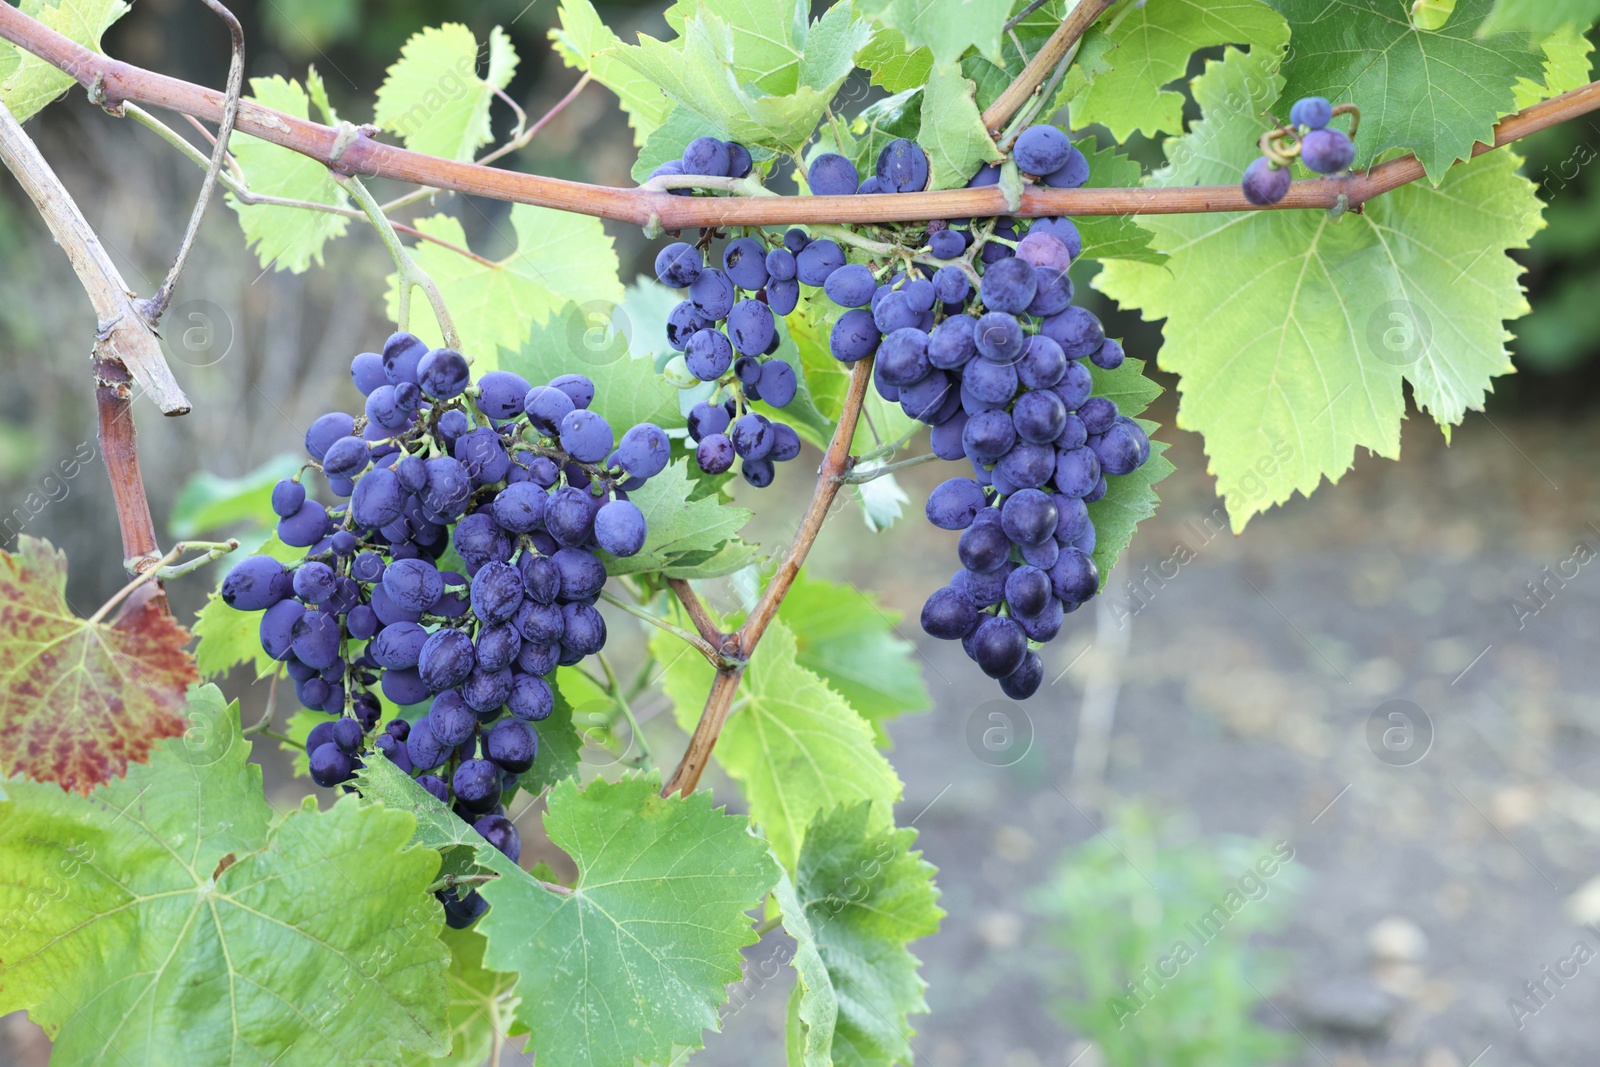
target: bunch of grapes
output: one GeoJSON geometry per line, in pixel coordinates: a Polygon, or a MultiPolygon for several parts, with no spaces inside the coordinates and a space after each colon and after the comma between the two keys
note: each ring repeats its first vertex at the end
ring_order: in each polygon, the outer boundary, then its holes
{"type": "MultiPolygon", "coordinates": [[[[1093,380],[1085,360],[1107,371],[1121,365],[1125,354],[1092,313],[1072,305],[1073,285],[1066,271],[1082,249],[1081,236],[1068,218],[1038,218],[1021,231],[1013,219],[978,224],[971,219],[930,225],[909,271],[845,262],[840,247],[825,239],[807,245],[823,268],[801,276],[844,310],[829,335],[832,355],[847,364],[873,355],[875,388],[910,417],[931,426],[931,449],[944,460],[968,460],[973,476],[947,480],[930,495],[925,513],[935,526],[962,532],[958,550],[963,569],[923,607],[922,627],[935,638],[960,640],[966,653],[1015,700],[1033,695],[1042,681],[1042,661],[1032,646],[1055,638],[1068,614],[1099,592],[1099,573],[1091,557],[1097,538],[1086,507],[1106,494],[1107,479],[1137,470],[1149,456],[1149,438],[1111,399],[1093,396],[1093,380]]],[[[1090,176],[1086,159],[1057,127],[1041,125],[1023,131],[1012,154],[1022,175],[1053,187],[1077,188],[1090,176]]],[[[912,142],[899,140],[886,148],[874,176],[854,187],[858,193],[920,190],[928,174],[926,155],[912,142]]],[[[821,156],[812,163],[812,188],[837,192],[854,181],[841,156],[821,156]]],[[[991,164],[972,177],[969,187],[997,183],[1000,170],[991,164]]]]}
{"type": "MultiPolygon", "coordinates": [[[[792,428],[753,410],[750,405],[758,400],[780,409],[792,402],[798,385],[793,368],[784,360],[768,359],[781,343],[774,316],[792,312],[800,295],[794,254],[781,246],[770,251],[760,239],[747,235],[728,242],[721,253],[722,268],[707,265],[706,254],[717,233],[707,229],[698,245],[680,241],[662,248],[655,261],[657,277],[666,286],[687,290],[687,297],[672,310],[667,323],[667,341],[678,353],[667,369],[668,378],[681,384],[716,383],[711,397],[696,404],[687,418],[698,465],[707,474],[724,474],[738,459],[743,477],[757,488],[772,484],[776,464],[799,455],[801,440],[792,428]]],[[[690,143],[681,160],[663,164],[654,174],[681,174],[742,178],[751,171],[751,158],[744,146],[702,136],[690,143]]]]}
{"type": "Polygon", "coordinates": [[[1246,168],[1241,184],[1244,195],[1253,205],[1268,206],[1280,202],[1288,193],[1292,180],[1291,163],[1297,156],[1312,172],[1327,175],[1346,171],[1354,161],[1356,152],[1352,139],[1359,125],[1359,111],[1352,105],[1333,106],[1325,97],[1307,97],[1291,105],[1290,128],[1271,131],[1262,138],[1263,155],[1246,168]],[[1331,127],[1332,118],[1341,114],[1351,114],[1351,134],[1331,127]],[[1292,139],[1292,143],[1280,145],[1276,142],[1292,139]]]}
{"type": "MultiPolygon", "coordinates": [[[[638,553],[647,535],[645,517],[626,495],[665,468],[671,451],[666,432],[651,423],[631,427],[618,442],[605,419],[590,409],[595,385],[582,375],[565,374],[540,387],[504,370],[483,374],[474,385],[466,358],[449,348],[430,349],[411,333],[396,333],[379,353],[361,353],[351,363],[352,378],[367,400],[362,417],[336,412],[319,417],[305,435],[305,447],[339,503],[329,506],[310,498],[299,478],[280,481],[271,495],[280,540],[307,553],[290,567],[264,554],[245,559],[223,581],[221,597],[235,609],[261,612],[260,639],[269,656],[284,663],[302,706],[336,716],[313,727],[306,745],[312,779],[326,788],[349,783],[369,743],[515,861],[521,845],[502,803],[537,757],[537,724],[553,712],[550,672],[602,650],[607,628],[595,605],[607,577],[600,550],[620,557],[638,553]],[[378,692],[401,708],[431,703],[414,721],[398,716],[383,724],[378,692]],[[452,545],[464,572],[439,569],[438,562],[452,545]]],[[[450,924],[465,927],[487,907],[476,893],[441,892],[450,924]]]]}

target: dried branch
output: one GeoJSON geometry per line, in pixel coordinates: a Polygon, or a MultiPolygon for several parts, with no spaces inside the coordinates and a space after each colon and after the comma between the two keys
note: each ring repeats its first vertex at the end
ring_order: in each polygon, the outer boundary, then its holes
{"type": "Polygon", "coordinates": [[[1026,65],[1021,73],[983,114],[982,119],[991,136],[997,137],[1010,119],[1041,86],[1094,22],[1102,14],[1115,4],[1118,0],[1079,0],[1077,6],[1069,12],[1044,46],[1026,65]]]}

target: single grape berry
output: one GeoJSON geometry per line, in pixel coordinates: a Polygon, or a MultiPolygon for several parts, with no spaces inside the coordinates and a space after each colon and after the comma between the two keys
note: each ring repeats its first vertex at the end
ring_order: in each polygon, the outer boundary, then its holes
{"type": "Polygon", "coordinates": [[[1246,199],[1259,206],[1269,206],[1279,202],[1287,195],[1292,183],[1292,175],[1288,169],[1277,166],[1264,156],[1253,161],[1246,169],[1241,186],[1246,199]]]}
{"type": "Polygon", "coordinates": [[[1290,113],[1290,125],[1304,127],[1309,130],[1321,130],[1331,122],[1333,109],[1330,101],[1321,97],[1309,97],[1300,99],[1293,104],[1290,113]]]}
{"type": "Polygon", "coordinates": [[[1355,159],[1355,147],[1349,137],[1340,130],[1325,128],[1312,130],[1302,141],[1300,158],[1310,170],[1321,174],[1334,174],[1348,169],[1355,159]]]}

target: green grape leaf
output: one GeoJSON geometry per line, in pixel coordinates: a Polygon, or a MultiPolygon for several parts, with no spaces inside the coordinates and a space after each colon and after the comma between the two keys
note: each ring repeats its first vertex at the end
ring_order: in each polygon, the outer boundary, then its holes
{"type": "Polygon", "coordinates": [[[870,82],[883,88],[891,94],[920,87],[925,83],[934,65],[932,50],[925,47],[911,48],[899,30],[885,26],[877,29],[866,44],[856,54],[856,63],[870,72],[870,82]]]}
{"type": "MultiPolygon", "coordinates": [[[[712,757],[744,790],[751,819],[763,831],[781,862],[792,869],[807,826],[816,813],[842,804],[868,802],[872,806],[875,826],[888,826],[903,785],[877,747],[870,724],[816,674],[797,663],[796,635],[778,618],[766,630],[742,679],[734,713],[730,715],[712,757]]],[[[652,649],[664,669],[663,686],[681,726],[692,730],[712,681],[713,669],[697,654],[679,655],[679,640],[667,634],[652,635],[652,649]]]]}
{"type": "MultiPolygon", "coordinates": [[[[1167,443],[1151,440],[1150,458],[1137,470],[1126,475],[1109,477],[1107,494],[1087,508],[1096,532],[1096,546],[1092,556],[1100,574],[1102,589],[1109,583],[1118,558],[1131,542],[1138,523],[1154,514],[1160,499],[1152,487],[1175,469],[1164,453],[1168,447],[1167,443]]],[[[1161,387],[1143,374],[1145,362],[1128,357],[1116,370],[1106,371],[1090,365],[1095,394],[1114,401],[1120,413],[1135,418],[1146,433],[1152,437],[1159,428],[1155,422],[1137,418],[1162,391],[1161,387]]]]}
{"type": "Polygon", "coordinates": [[[476,73],[480,46],[470,29],[459,23],[425,28],[412,36],[402,48],[400,59],[390,67],[377,94],[374,117],[380,127],[400,136],[408,149],[450,159],[469,162],[492,137],[489,108],[495,91],[507,87],[516,69],[517,57],[505,33],[496,26],[489,41],[490,61],[486,79],[476,73]]]}
{"type": "Polygon", "coordinates": [[[688,500],[693,486],[687,471],[688,460],[678,460],[627,496],[645,516],[648,531],[645,545],[637,555],[619,559],[602,552],[609,574],[617,575],[658,572],[668,577],[703,578],[725,575],[757,560],[759,548],[739,540],[736,535],[751,518],[751,511],[725,504],[714,497],[688,500]],[[726,552],[730,546],[739,551],[726,552]]]}
{"type": "Polygon", "coordinates": [[[791,1029],[790,1040],[802,1047],[805,1067],[884,1067],[912,1061],[908,1016],[929,1011],[923,995],[927,985],[917,972],[921,962],[907,950],[910,942],[937,932],[944,915],[933,880],[936,869],[913,850],[914,829],[875,828],[867,804],[857,804],[819,813],[808,829],[793,881],[785,875],[775,892],[786,932],[796,940],[795,966],[798,973],[791,1027],[802,1023],[803,1036],[791,1029]]]}
{"type": "MultiPolygon", "coordinates": [[[[782,38],[770,40],[747,25],[736,28],[707,5],[682,18],[679,38],[669,43],[641,34],[638,46],[617,45],[605,52],[652,81],[672,100],[705,119],[709,132],[753,146],[797,151],[810,137],[832,97],[854,67],[853,55],[871,33],[867,24],[853,19],[849,6],[841,3],[808,27],[803,17],[780,22],[782,38]],[[798,64],[780,58],[793,53],[800,55],[798,64]]],[[[762,28],[777,29],[770,22],[762,28]]]]}
{"type": "Polygon", "coordinates": [[[975,47],[981,54],[1000,62],[1003,27],[1011,12],[1012,0],[967,0],[955,5],[937,0],[855,0],[855,8],[860,14],[874,18],[880,25],[899,31],[907,45],[913,48],[928,48],[935,63],[954,63],[970,48],[975,47]]]}
{"type": "MultiPolygon", "coordinates": [[[[249,247],[253,247],[262,266],[298,273],[323,262],[323,248],[327,241],[345,234],[349,220],[341,215],[298,208],[244,203],[230,192],[226,199],[237,215],[249,247]]],[[[313,159],[243,133],[236,133],[229,141],[230,152],[238,159],[252,194],[314,202],[339,207],[349,207],[348,198],[324,165],[313,159]]],[[[251,101],[302,119],[309,118],[309,98],[297,82],[274,76],[250,79],[251,101]]]]}
{"type": "Polygon", "coordinates": [[[0,551],[0,739],[0,773],[19,774],[84,794],[148,758],[153,743],[184,733],[185,692],[197,676],[193,659],[183,649],[191,637],[146,587],[129,598],[111,620],[78,617],[67,600],[67,556],[46,541],[22,534],[15,553],[0,551]]]}
{"type": "Polygon", "coordinates": [[[883,724],[896,715],[927,709],[931,704],[918,662],[916,648],[902,630],[903,617],[857,586],[814,578],[802,571],[783,600],[778,616],[794,632],[797,664],[815,673],[873,725],[879,745],[889,744],[883,724]]]}
{"type": "Polygon", "coordinates": [[[639,422],[652,422],[668,430],[686,424],[678,408],[675,390],[658,376],[652,359],[632,353],[626,330],[632,325],[622,308],[617,301],[595,300],[581,307],[569,302],[543,322],[524,333],[520,346],[502,354],[501,366],[538,386],[564,373],[581,373],[593,380],[597,389],[591,409],[602,415],[619,437],[639,422]]]}
{"type": "Polygon", "coordinates": [[[1514,88],[1515,105],[1520,109],[1529,107],[1541,101],[1581,87],[1589,83],[1591,76],[1591,56],[1594,46],[1586,37],[1571,28],[1561,30],[1547,38],[1542,45],[1545,57],[1543,65],[1544,79],[1541,83],[1525,77],[1519,78],[1514,88]]]}
{"type": "Polygon", "coordinates": [[[227,478],[202,470],[190,476],[181,488],[174,502],[168,524],[173,538],[187,539],[245,522],[262,523],[263,517],[271,515],[270,500],[272,489],[278,481],[292,477],[300,471],[303,460],[294,453],[280,453],[238,478],[227,478]]]}
{"type": "MultiPolygon", "coordinates": [[[[614,244],[598,218],[516,203],[509,213],[517,249],[499,262],[481,262],[430,241],[417,244],[410,252],[417,263],[434,278],[457,327],[464,352],[475,359],[474,372],[478,374],[499,367],[500,349],[519,351],[528,340],[530,324],[544,325],[569,302],[606,311],[623,298],[614,244]]],[[[465,231],[457,218],[441,214],[417,220],[415,228],[459,248],[467,247],[465,231]]],[[[442,338],[421,294],[414,299],[411,329],[431,345],[441,345],[442,338]]],[[[394,277],[390,275],[388,302],[391,318],[399,314],[394,277]]]]}
{"type": "Polygon", "coordinates": [[[514,1032],[514,1011],[518,1000],[512,992],[516,977],[483,967],[486,940],[476,929],[456,930],[446,928],[439,937],[451,953],[451,962],[447,977],[448,1002],[447,1007],[451,1040],[449,1053],[443,1058],[412,1054],[404,1061],[407,1067],[480,1067],[489,1060],[498,1041],[514,1032]]]}
{"type": "MultiPolygon", "coordinates": [[[[1150,248],[1150,232],[1139,226],[1133,216],[1093,216],[1074,219],[1083,240],[1083,250],[1078,260],[1103,261],[1109,259],[1130,259],[1153,263],[1163,262],[1166,256],[1150,248]]],[[[1091,137],[1076,143],[1089,163],[1088,188],[1118,188],[1135,187],[1141,184],[1144,174],[1139,164],[1112,146],[1101,150],[1091,137]]]]}
{"type": "Polygon", "coordinates": [[[53,1039],[55,1057],[73,1063],[163,1063],[272,1062],[281,1066],[397,1060],[407,1051],[442,1052],[449,1043],[441,987],[449,958],[436,936],[441,911],[425,891],[439,867],[436,852],[409,846],[414,819],[346,796],[324,813],[311,806],[275,817],[263,795],[261,775],[239,730],[237,704],[225,705],[215,686],[193,690],[187,734],[158,744],[149,763],[81,798],[53,786],[9,779],[0,820],[0,851],[8,857],[0,908],[8,917],[0,976],[0,1012],[25,1008],[53,1039]]]}
{"type": "MultiPolygon", "coordinates": [[[[1513,87],[1519,78],[1538,78],[1542,72],[1539,47],[1524,34],[1503,34],[1481,40],[1477,33],[1494,0],[1460,0],[1453,18],[1439,31],[1417,30],[1393,0],[1345,0],[1334,10],[1323,0],[1269,0],[1291,25],[1294,47],[1281,68],[1286,82],[1279,110],[1287,114],[1290,101],[1314,94],[1361,107],[1362,119],[1356,143],[1358,164],[1365,164],[1396,148],[1413,151],[1425,167],[1429,180],[1437,184],[1455,160],[1468,158],[1474,142],[1492,143],[1493,126],[1499,118],[1515,109],[1513,87]]],[[[1267,125],[1257,119],[1257,137],[1267,125]]]]}
{"type": "Polygon", "coordinates": [[[567,66],[588,72],[592,78],[617,96],[633,130],[636,145],[642,146],[665,119],[672,106],[651,80],[618,59],[611,50],[621,42],[603,22],[589,0],[563,0],[558,10],[560,25],[548,31],[551,41],[567,66]]]}
{"type": "Polygon", "coordinates": [[[1543,35],[1564,29],[1586,32],[1600,17],[1600,0],[1497,0],[1478,30],[1480,37],[1503,33],[1528,32],[1543,35]]]}
{"type": "MultiPolygon", "coordinates": [[[[198,614],[192,631],[197,640],[194,652],[196,667],[201,677],[210,680],[218,679],[236,666],[252,665],[257,679],[266,678],[280,669],[281,665],[269,657],[261,646],[259,632],[262,613],[236,610],[224,603],[217,591],[213,591],[198,614]]],[[[263,554],[287,563],[303,558],[305,550],[288,547],[273,534],[254,554],[263,554]]],[[[225,557],[224,563],[236,564],[243,556],[225,557]]],[[[225,570],[218,578],[218,589],[226,574],[225,570]]]]}
{"type": "Polygon", "coordinates": [[[928,155],[930,166],[929,190],[961,188],[983,164],[1004,158],[986,131],[974,97],[974,83],[963,75],[959,65],[945,64],[933,69],[923,91],[922,113],[932,117],[934,121],[922,123],[917,139],[928,155]]]}
{"type": "MultiPolygon", "coordinates": [[[[1515,174],[1519,159],[1502,149],[1448,172],[1438,190],[1414,183],[1367,203],[1364,214],[1335,219],[1321,212],[1270,212],[1140,219],[1171,258],[1162,266],[1110,260],[1094,284],[1119,302],[1166,321],[1161,367],[1181,376],[1178,426],[1200,432],[1236,530],[1258,512],[1341,477],[1360,446],[1390,459],[1398,455],[1403,383],[1410,382],[1416,402],[1446,428],[1482,404],[1493,377],[1511,371],[1503,321],[1526,313],[1517,266],[1504,252],[1524,246],[1542,224],[1533,185],[1515,174]]],[[[1167,151],[1176,163],[1152,177],[1152,185],[1174,186],[1231,182],[1256,153],[1253,134],[1261,110],[1277,99],[1281,80],[1260,57],[1234,52],[1193,82],[1206,118],[1167,151]]]]}
{"type": "MultiPolygon", "coordinates": [[[[1137,130],[1150,137],[1183,130],[1184,93],[1167,85],[1182,81],[1194,52],[1230,43],[1280,55],[1290,39],[1285,21],[1259,0],[1149,0],[1144,4],[1118,11],[1112,20],[1086,34],[1081,50],[1087,60],[1071,67],[1064,83],[1073,128],[1099,123],[1109,128],[1117,141],[1124,142],[1137,130]]],[[[1330,12],[1324,7],[1327,24],[1342,31],[1349,24],[1343,7],[1330,12]]],[[[1346,40],[1363,40],[1361,56],[1372,59],[1364,39],[1352,33],[1346,40]]],[[[1398,2],[1389,3],[1404,24],[1398,2]]],[[[1297,29],[1295,39],[1297,52],[1303,43],[1297,29]]]]}
{"type": "MultiPolygon", "coordinates": [[[[76,84],[76,78],[46,60],[4,43],[0,57],[0,101],[19,122],[25,122],[76,84]]],[[[22,10],[45,25],[98,53],[101,37],[106,29],[129,11],[129,5],[121,0],[54,0],[46,3],[22,3],[22,10]]]]}
{"type": "Polygon", "coordinates": [[[763,843],[749,832],[747,820],[713,807],[708,792],[664,799],[658,776],[630,776],[614,783],[596,779],[583,789],[571,778],[552,788],[543,822],[550,842],[571,856],[580,872],[575,886],[564,891],[537,880],[507,859],[388,761],[375,761],[360,773],[363,795],[416,815],[417,839],[433,848],[475,847],[479,864],[499,876],[479,889],[491,906],[476,928],[488,941],[482,965],[498,973],[516,976],[514,1018],[530,1031],[542,1064],[603,1067],[636,1061],[666,1063],[676,1046],[699,1048],[703,1029],[718,1029],[716,1006],[726,999],[725,985],[740,977],[740,950],[757,940],[746,911],[758,905],[776,881],[777,871],[763,843]]]}
{"type": "Polygon", "coordinates": [[[555,707],[547,719],[531,724],[538,736],[539,744],[534,766],[521,776],[519,788],[530,795],[537,795],[560,781],[578,774],[583,741],[574,725],[574,703],[563,689],[562,679],[568,672],[558,671],[556,677],[551,679],[555,707]]]}

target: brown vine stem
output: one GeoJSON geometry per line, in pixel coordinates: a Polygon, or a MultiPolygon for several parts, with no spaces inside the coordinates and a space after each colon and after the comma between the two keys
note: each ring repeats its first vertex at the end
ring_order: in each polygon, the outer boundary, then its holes
{"type": "Polygon", "coordinates": [[[982,115],[982,121],[992,137],[997,137],[1010,119],[1042,85],[1054,69],[1097,19],[1118,0],[1079,0],[1077,6],[1069,12],[1041,50],[1028,62],[1021,73],[982,115]]]}
{"type": "Polygon", "coordinates": [[[713,620],[701,599],[686,579],[676,578],[668,578],[668,585],[682,605],[701,637],[713,647],[721,650],[728,635],[724,634],[713,620]]]}
{"type": "Polygon", "coordinates": [[[854,463],[849,451],[872,372],[872,357],[855,363],[839,420],[818,473],[816,488],[795,537],[757,605],[736,633],[727,636],[726,642],[741,661],[727,669],[719,670],[700,718],[686,750],[670,780],[663,789],[663,795],[692,793],[705,769],[732,707],[746,664],[796,578],[841,486],[839,479],[854,463]]]}
{"type": "MultiPolygon", "coordinates": [[[[669,230],[719,226],[769,226],[810,223],[912,222],[963,216],[1105,216],[1231,212],[1359,206],[1372,198],[1424,177],[1423,165],[1413,156],[1401,157],[1361,174],[1296,182],[1285,199],[1269,209],[1250,204],[1237,185],[1157,188],[1026,188],[1017,207],[1009,207],[999,186],[886,196],[679,197],[660,191],[598,186],[433,157],[378,142],[363,134],[353,139],[338,130],[243,101],[236,129],[355,174],[383,177],[500,200],[518,202],[669,230]]],[[[107,100],[143,103],[217,123],[226,103],[221,93],[94,53],[8,4],[0,4],[0,36],[62,69],[86,86],[99,82],[107,100]]],[[[1594,83],[1510,115],[1497,125],[1492,145],[1474,145],[1474,156],[1600,108],[1600,83],[1594,83]]]]}

